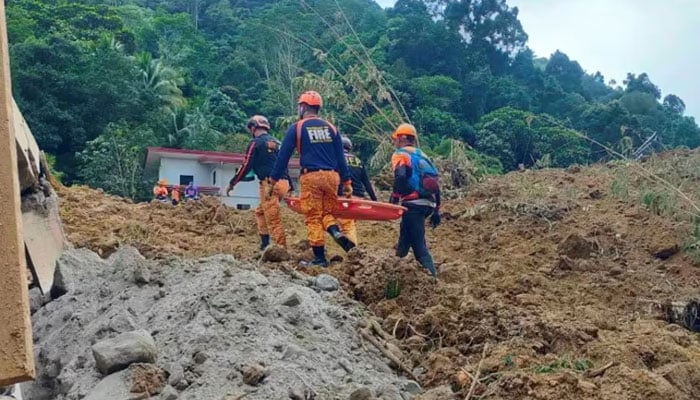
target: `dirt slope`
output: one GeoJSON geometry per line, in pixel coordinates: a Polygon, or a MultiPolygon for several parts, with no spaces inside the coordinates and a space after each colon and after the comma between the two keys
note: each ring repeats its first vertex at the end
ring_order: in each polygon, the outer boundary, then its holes
{"type": "MultiPolygon", "coordinates": [[[[439,282],[434,285],[410,258],[403,261],[391,255],[398,223],[360,223],[361,248],[330,268],[351,296],[366,303],[383,321],[384,329],[401,339],[406,357],[424,386],[450,385],[460,399],[468,394],[474,374],[479,376],[471,398],[506,399],[700,399],[693,389],[700,380],[700,343],[696,334],[664,321],[658,304],[697,297],[700,273],[678,249],[685,243],[690,226],[647,210],[636,197],[619,200],[619,176],[613,167],[599,166],[585,169],[526,171],[495,178],[471,188],[465,199],[448,201],[443,210],[443,225],[428,234],[428,241],[440,268],[439,282]],[[385,290],[395,284],[400,287],[400,295],[390,300],[392,290],[385,290]]],[[[156,204],[133,204],[84,188],[63,189],[62,217],[71,242],[107,255],[120,243],[133,244],[147,257],[194,256],[230,253],[243,258],[257,258],[257,241],[253,213],[222,209],[212,200],[177,208],[156,204]]],[[[305,236],[301,218],[285,211],[284,220],[294,244],[305,236]]],[[[273,268],[295,268],[295,262],[269,265],[273,268]]]]}

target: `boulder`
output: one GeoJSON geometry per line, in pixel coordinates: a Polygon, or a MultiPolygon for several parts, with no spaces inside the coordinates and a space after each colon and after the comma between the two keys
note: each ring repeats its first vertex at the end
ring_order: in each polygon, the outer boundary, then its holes
{"type": "Polygon", "coordinates": [[[154,341],[150,334],[143,330],[139,330],[121,334],[111,339],[101,341],[92,346],[92,350],[96,363],[97,368],[101,373],[106,375],[126,368],[133,363],[141,362],[146,363],[155,363],[157,356],[157,349],[154,341]]]}

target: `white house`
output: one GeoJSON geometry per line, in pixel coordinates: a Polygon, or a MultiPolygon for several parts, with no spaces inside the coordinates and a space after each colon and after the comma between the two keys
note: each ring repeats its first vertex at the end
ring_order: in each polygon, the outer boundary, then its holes
{"type": "MultiPolygon", "coordinates": [[[[241,167],[245,158],[245,154],[155,147],[147,148],[146,168],[158,168],[158,179],[166,179],[169,185],[180,185],[184,187],[191,182],[199,188],[201,194],[220,196],[223,203],[231,207],[239,209],[247,209],[257,207],[259,200],[259,182],[256,177],[254,181],[242,182],[236,185],[230,196],[225,196],[225,189],[231,179],[241,167]]],[[[289,165],[289,171],[296,191],[298,192],[299,164],[298,158],[291,158],[289,165]]]]}

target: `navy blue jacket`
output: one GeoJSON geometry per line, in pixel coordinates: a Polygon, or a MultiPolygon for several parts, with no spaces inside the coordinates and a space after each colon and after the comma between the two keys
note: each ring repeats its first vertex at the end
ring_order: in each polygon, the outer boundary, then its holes
{"type": "MultiPolygon", "coordinates": [[[[253,179],[246,179],[247,174],[252,170],[260,181],[268,178],[271,172],[280,151],[280,142],[267,132],[252,139],[249,143],[246,152],[244,163],[234,177],[231,179],[230,184],[235,185],[242,181],[253,179]]],[[[282,172],[282,179],[288,179],[288,173],[286,167],[282,172]]]]}
{"type": "Polygon", "coordinates": [[[334,126],[328,122],[318,117],[309,117],[301,120],[289,127],[285,134],[277,160],[270,175],[271,180],[280,180],[295,148],[299,145],[300,161],[302,175],[306,170],[310,171],[325,170],[333,170],[339,173],[341,182],[351,181],[350,173],[345,159],[340,136],[334,126]],[[297,135],[299,140],[297,144],[297,135]]]}
{"type": "MultiPolygon", "coordinates": [[[[356,197],[364,198],[366,192],[372,200],[376,202],[377,198],[368,176],[367,172],[361,160],[353,154],[349,152],[345,152],[346,162],[350,171],[352,183],[352,195],[356,197]]],[[[342,195],[342,184],[341,184],[338,191],[338,195],[342,195]]]]}

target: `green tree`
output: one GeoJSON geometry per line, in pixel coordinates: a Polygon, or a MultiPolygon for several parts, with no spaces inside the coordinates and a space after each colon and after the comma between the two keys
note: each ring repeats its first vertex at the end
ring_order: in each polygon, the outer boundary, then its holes
{"type": "Polygon", "coordinates": [[[532,166],[545,155],[551,159],[553,166],[562,167],[575,163],[585,163],[588,157],[588,148],[581,134],[564,127],[562,123],[550,116],[544,115],[535,115],[524,111],[506,107],[490,113],[484,116],[476,128],[477,143],[476,148],[486,154],[498,158],[506,170],[517,169],[520,164],[526,167],[532,166]]]}
{"type": "Polygon", "coordinates": [[[146,147],[159,144],[157,138],[150,129],[142,127],[134,127],[122,123],[118,124],[110,124],[102,135],[87,143],[85,150],[77,154],[80,165],[79,173],[83,182],[94,187],[100,187],[109,193],[134,199],[148,198],[149,184],[143,179],[143,162],[146,147]]]}
{"type": "Polygon", "coordinates": [[[174,110],[185,106],[186,102],[179,87],[184,82],[177,72],[172,68],[165,65],[161,60],[152,58],[151,54],[146,52],[136,55],[136,62],[140,71],[142,87],[148,95],[154,96],[162,106],[170,110],[174,110]]]}
{"type": "Polygon", "coordinates": [[[651,81],[646,73],[643,73],[637,76],[632,73],[628,73],[626,79],[622,82],[626,85],[625,90],[627,92],[638,92],[647,93],[651,95],[656,99],[660,99],[661,95],[660,89],[654,84],[651,81]]]}
{"type": "Polygon", "coordinates": [[[668,94],[670,95],[665,96],[663,100],[663,106],[672,112],[679,115],[683,115],[685,110],[686,106],[683,100],[679,97],[673,94],[668,94]]]}
{"type": "Polygon", "coordinates": [[[584,75],[584,71],[576,61],[571,61],[567,55],[557,50],[550,58],[545,68],[545,72],[556,79],[564,90],[568,92],[582,92],[582,79],[584,75]]]}
{"type": "Polygon", "coordinates": [[[497,73],[505,72],[510,64],[511,55],[524,50],[527,36],[518,18],[518,10],[516,6],[512,8],[507,5],[506,0],[426,0],[425,3],[435,6],[438,16],[443,17],[453,31],[461,34],[468,47],[469,51],[477,54],[497,73]]]}

